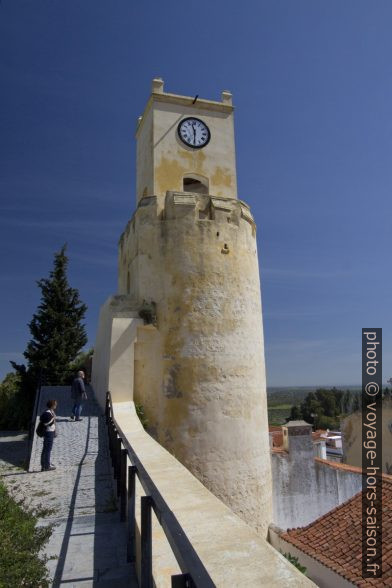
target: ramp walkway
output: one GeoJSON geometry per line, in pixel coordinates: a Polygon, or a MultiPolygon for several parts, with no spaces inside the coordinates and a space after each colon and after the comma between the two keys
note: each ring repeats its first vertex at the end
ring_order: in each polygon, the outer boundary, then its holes
{"type": "Polygon", "coordinates": [[[39,415],[45,410],[48,399],[58,400],[57,415],[57,432],[50,461],[57,467],[55,471],[41,472],[40,457],[43,440],[34,435],[31,457],[26,483],[19,478],[18,483],[27,490],[31,500],[38,501],[50,511],[43,520],[43,524],[54,523],[55,527],[46,549],[47,556],[53,557],[48,564],[54,587],[62,586],[79,588],[95,586],[103,588],[138,587],[133,567],[126,560],[126,529],[124,523],[120,523],[120,517],[115,496],[108,447],[108,438],[104,416],[93,396],[92,390],[88,388],[88,400],[84,403],[81,422],[70,421],[73,402],[70,397],[70,387],[42,387],[37,414],[39,415]]]}

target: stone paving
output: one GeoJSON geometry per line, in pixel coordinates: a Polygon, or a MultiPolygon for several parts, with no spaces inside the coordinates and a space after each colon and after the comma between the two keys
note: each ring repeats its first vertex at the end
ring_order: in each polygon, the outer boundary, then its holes
{"type": "Polygon", "coordinates": [[[54,524],[54,530],[44,553],[51,557],[47,565],[53,581],[52,586],[80,587],[95,586],[105,588],[138,587],[133,568],[126,560],[126,531],[124,523],[120,523],[113,483],[111,466],[108,451],[106,425],[102,412],[89,391],[89,399],[84,403],[81,423],[70,420],[72,405],[69,387],[43,387],[41,393],[41,399],[38,414],[42,413],[49,398],[58,399],[57,418],[57,436],[54,441],[51,460],[57,469],[49,472],[41,472],[40,459],[42,440],[35,435],[32,449],[29,473],[19,468],[26,458],[27,444],[26,436],[10,433],[0,434],[0,473],[7,486],[16,499],[25,501],[26,505],[36,508],[43,507],[50,510],[39,523],[44,524],[54,524]]]}

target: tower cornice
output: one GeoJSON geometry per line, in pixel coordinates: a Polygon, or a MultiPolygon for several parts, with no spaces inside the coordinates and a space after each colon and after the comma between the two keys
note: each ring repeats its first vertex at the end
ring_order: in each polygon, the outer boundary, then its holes
{"type": "Polygon", "coordinates": [[[226,91],[222,91],[222,101],[216,101],[197,97],[196,102],[194,97],[186,96],[162,92],[164,91],[153,91],[148,100],[142,115],[138,119],[136,131],[136,138],[141,129],[147,114],[153,104],[158,102],[184,106],[188,106],[194,110],[218,112],[229,114],[234,111],[234,107],[232,104],[232,96],[230,92],[226,91]]]}

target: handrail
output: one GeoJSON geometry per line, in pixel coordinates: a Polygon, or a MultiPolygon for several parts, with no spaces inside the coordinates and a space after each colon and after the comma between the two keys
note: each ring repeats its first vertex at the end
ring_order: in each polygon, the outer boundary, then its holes
{"type": "Polygon", "coordinates": [[[170,509],[123,432],[114,419],[111,394],[107,391],[105,413],[109,431],[109,444],[114,470],[114,474],[117,481],[117,493],[120,498],[120,505],[121,519],[125,521],[128,513],[128,561],[134,561],[135,547],[135,476],[137,476],[147,496],[141,498],[141,588],[149,588],[153,587],[152,574],[152,551],[151,508],[161,525],[182,573],[178,575],[172,576],[172,588],[215,588],[215,585],[174,514],[170,509]],[[128,476],[126,470],[127,457],[132,465],[128,467],[128,476]]]}

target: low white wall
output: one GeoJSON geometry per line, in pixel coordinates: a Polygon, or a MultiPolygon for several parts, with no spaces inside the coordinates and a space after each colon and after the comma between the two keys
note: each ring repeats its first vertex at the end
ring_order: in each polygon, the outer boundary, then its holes
{"type": "Polygon", "coordinates": [[[297,557],[300,564],[306,567],[306,575],[320,588],[351,588],[356,586],[349,582],[342,577],[313,558],[307,555],[290,543],[282,539],[279,534],[279,530],[272,525],[269,530],[269,541],[275,548],[277,550],[282,553],[290,553],[293,557],[297,557]]]}
{"type": "MultiPolygon", "coordinates": [[[[362,476],[360,472],[352,472],[332,467],[328,461],[324,461],[313,456],[313,449],[311,445],[308,451],[272,452],[271,457],[273,477],[273,523],[278,527],[284,529],[305,526],[344,502],[361,490],[362,486],[362,476]]],[[[297,442],[300,443],[302,437],[297,437],[297,442]]]]}

